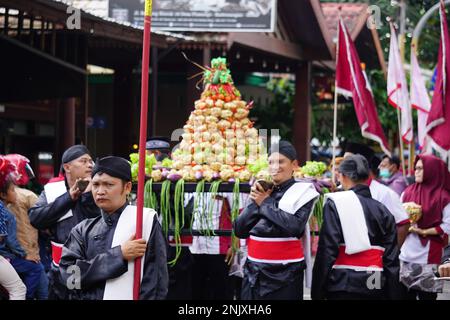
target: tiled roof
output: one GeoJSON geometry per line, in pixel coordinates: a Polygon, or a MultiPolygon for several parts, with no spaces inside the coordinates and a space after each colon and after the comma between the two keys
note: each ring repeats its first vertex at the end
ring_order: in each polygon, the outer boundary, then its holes
{"type": "Polygon", "coordinates": [[[322,10],[325,18],[326,23],[333,39],[337,36],[337,29],[339,13],[339,6],[341,9],[341,15],[350,33],[353,34],[353,31],[360,21],[360,19],[363,19],[364,15],[367,15],[367,9],[368,5],[364,3],[321,3],[322,10]]]}

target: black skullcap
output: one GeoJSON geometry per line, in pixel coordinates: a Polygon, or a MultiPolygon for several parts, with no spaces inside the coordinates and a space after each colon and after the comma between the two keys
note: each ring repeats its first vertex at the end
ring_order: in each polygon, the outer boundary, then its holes
{"type": "Polygon", "coordinates": [[[348,142],[345,147],[345,152],[349,152],[355,154],[359,154],[365,157],[368,162],[371,162],[372,159],[375,154],[375,153],[371,148],[366,145],[358,143],[356,143],[348,142]]]}
{"type": "Polygon", "coordinates": [[[146,150],[151,150],[166,149],[170,149],[170,143],[168,138],[164,137],[151,137],[146,143],[146,150]]]}
{"type": "Polygon", "coordinates": [[[131,181],[132,178],[131,173],[131,166],[129,162],[123,158],[119,157],[112,156],[108,156],[101,159],[97,159],[94,167],[92,173],[92,178],[96,174],[100,172],[105,173],[113,177],[121,179],[127,181],[131,181]]]}
{"type": "Polygon", "coordinates": [[[345,158],[340,164],[338,170],[339,172],[348,177],[353,181],[362,181],[368,179],[369,175],[369,166],[367,161],[365,157],[359,154],[355,154],[357,155],[352,155],[345,158]]]}
{"type": "Polygon", "coordinates": [[[62,159],[62,163],[65,164],[74,160],[86,154],[90,154],[90,153],[86,146],[82,145],[74,145],[66,150],[63,154],[62,159]]]}
{"type": "Polygon", "coordinates": [[[296,150],[293,145],[290,142],[282,140],[277,144],[275,144],[271,146],[270,154],[277,152],[285,156],[291,160],[292,161],[296,160],[297,158],[297,154],[296,150]]]}

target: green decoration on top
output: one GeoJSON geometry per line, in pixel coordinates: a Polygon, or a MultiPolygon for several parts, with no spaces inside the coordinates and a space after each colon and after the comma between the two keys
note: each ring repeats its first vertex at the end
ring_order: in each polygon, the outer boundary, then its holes
{"type": "Polygon", "coordinates": [[[211,68],[204,71],[204,83],[207,84],[219,85],[220,84],[233,84],[233,82],[230,71],[227,67],[227,62],[226,58],[215,58],[211,60],[211,68]]]}

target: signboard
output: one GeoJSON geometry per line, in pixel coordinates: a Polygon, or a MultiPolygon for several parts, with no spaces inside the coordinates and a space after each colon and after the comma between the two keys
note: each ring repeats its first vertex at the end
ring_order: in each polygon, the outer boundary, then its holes
{"type": "MultiPolygon", "coordinates": [[[[273,32],[275,24],[276,14],[276,0],[153,0],[152,30],[179,31],[227,32],[273,32]]],[[[142,26],[144,17],[144,0],[109,0],[109,17],[119,21],[126,22],[136,25],[142,26]]]]}

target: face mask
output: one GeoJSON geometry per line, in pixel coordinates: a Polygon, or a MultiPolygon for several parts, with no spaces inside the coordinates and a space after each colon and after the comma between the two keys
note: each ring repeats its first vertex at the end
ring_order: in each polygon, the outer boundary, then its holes
{"type": "Polygon", "coordinates": [[[389,178],[391,175],[390,171],[388,171],[390,170],[386,168],[382,168],[381,170],[380,168],[379,175],[382,178],[389,178]]]}

